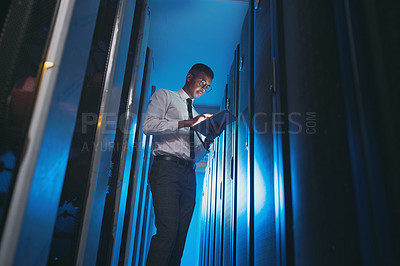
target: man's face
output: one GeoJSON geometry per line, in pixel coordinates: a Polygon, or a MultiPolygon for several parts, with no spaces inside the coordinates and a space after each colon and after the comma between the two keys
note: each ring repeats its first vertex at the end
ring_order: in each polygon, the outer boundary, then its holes
{"type": "Polygon", "coordinates": [[[192,75],[191,73],[188,73],[187,78],[188,87],[188,91],[187,92],[192,99],[198,98],[199,97],[205,93],[210,84],[211,84],[212,80],[209,76],[204,73],[200,72],[200,73],[196,75],[192,75]]]}

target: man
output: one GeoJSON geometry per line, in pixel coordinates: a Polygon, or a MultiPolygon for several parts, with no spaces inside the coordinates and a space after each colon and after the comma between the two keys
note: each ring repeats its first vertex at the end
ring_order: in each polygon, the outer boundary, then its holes
{"type": "Polygon", "coordinates": [[[186,77],[186,81],[184,87],[176,92],[164,89],[157,90],[152,96],[144,118],[143,131],[146,135],[153,135],[152,153],[155,157],[149,176],[149,180],[153,198],[153,202],[157,232],[152,238],[146,266],[180,265],[187,233],[195,205],[196,184],[194,163],[202,159],[207,152],[215,136],[207,136],[204,143],[191,127],[212,115],[206,113],[198,115],[192,105],[192,101],[211,89],[210,85],[214,76],[213,71],[207,66],[203,64],[195,64],[190,70],[186,77]]]}

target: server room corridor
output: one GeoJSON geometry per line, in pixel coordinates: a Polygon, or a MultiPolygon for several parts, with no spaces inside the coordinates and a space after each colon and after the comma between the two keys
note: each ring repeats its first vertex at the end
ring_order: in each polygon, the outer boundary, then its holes
{"type": "Polygon", "coordinates": [[[196,164],[196,203],[181,262],[183,266],[245,265],[310,266],[383,266],[400,265],[400,149],[398,104],[400,100],[400,1],[390,0],[123,0],[4,0],[1,5],[0,24],[0,266],[145,265],[151,238],[156,233],[153,197],[148,178],[155,157],[152,153],[153,135],[143,134],[143,124],[150,97],[162,87],[176,92],[184,86],[187,73],[193,64],[203,63],[211,67],[215,74],[211,89],[192,103],[198,113],[216,113],[225,108],[237,117],[214,141],[205,157],[196,164]]]}

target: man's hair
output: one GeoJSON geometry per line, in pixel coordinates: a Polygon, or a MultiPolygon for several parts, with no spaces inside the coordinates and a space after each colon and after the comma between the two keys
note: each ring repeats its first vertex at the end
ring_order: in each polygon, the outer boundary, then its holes
{"type": "Polygon", "coordinates": [[[190,73],[195,76],[199,74],[201,72],[205,73],[208,76],[212,79],[214,78],[214,74],[210,67],[207,66],[207,65],[199,63],[193,65],[189,72],[190,73]]]}

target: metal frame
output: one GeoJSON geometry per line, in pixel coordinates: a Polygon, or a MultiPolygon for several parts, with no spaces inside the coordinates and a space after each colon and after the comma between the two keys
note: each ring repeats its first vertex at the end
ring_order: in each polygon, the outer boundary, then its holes
{"type": "MultiPolygon", "coordinates": [[[[94,145],[96,147],[102,147],[107,144],[108,139],[104,137],[104,132],[107,125],[107,115],[110,105],[110,101],[113,94],[121,94],[113,91],[114,81],[114,77],[117,66],[118,60],[120,60],[119,55],[120,46],[125,44],[124,43],[120,44],[122,34],[129,34],[131,31],[123,31],[124,27],[130,28],[132,21],[125,21],[125,15],[127,11],[130,12],[135,9],[135,0],[131,3],[127,4],[127,0],[121,0],[119,3],[115,18],[113,33],[110,46],[109,56],[107,60],[107,66],[103,92],[99,114],[99,118],[94,145]]],[[[93,223],[92,219],[100,219],[100,224],[102,216],[92,216],[93,203],[97,190],[103,190],[105,187],[100,185],[101,180],[97,180],[101,177],[99,171],[100,166],[100,161],[103,156],[102,149],[96,149],[93,154],[89,174],[89,185],[87,198],[85,204],[81,229],[78,246],[78,252],[76,262],[77,265],[88,265],[88,263],[95,265],[96,260],[95,257],[96,252],[92,251],[93,255],[85,254],[87,245],[95,247],[97,247],[100,235],[100,231],[94,232],[93,227],[89,227],[92,222],[93,223]],[[90,231],[94,239],[89,239],[88,235],[90,231]],[[94,241],[97,245],[93,245],[90,241],[94,241]],[[92,259],[84,259],[89,255],[92,259]]]]}
{"type": "MultiPolygon", "coordinates": [[[[129,91],[127,100],[126,113],[127,114],[123,122],[124,135],[122,141],[123,145],[121,154],[120,155],[120,161],[118,173],[117,190],[117,195],[115,203],[114,232],[114,242],[112,246],[112,253],[111,264],[117,264],[120,256],[121,242],[123,232],[126,209],[128,201],[127,197],[127,193],[129,185],[129,180],[131,169],[130,159],[132,155],[133,142],[135,138],[135,132],[131,132],[132,125],[136,124],[136,115],[139,103],[138,99],[140,95],[141,83],[141,77],[143,76],[144,64],[141,64],[144,60],[147,44],[147,38],[148,30],[144,28],[149,26],[149,18],[147,4],[147,0],[144,0],[140,18],[140,24],[138,30],[138,39],[132,39],[135,36],[131,36],[131,42],[135,41],[135,52],[132,70],[132,72],[125,75],[131,75],[129,83],[129,91]],[[144,40],[146,43],[142,43],[144,40]]],[[[138,14],[139,10],[135,10],[135,14],[138,14]]]]}
{"type": "Polygon", "coordinates": [[[78,67],[75,70],[86,66],[90,43],[87,41],[93,33],[95,21],[88,20],[88,14],[84,15],[82,10],[95,10],[89,17],[94,19],[97,15],[97,10],[100,0],[94,0],[81,2],[73,0],[62,0],[59,6],[42,72],[39,88],[27,137],[26,153],[21,163],[5,226],[0,253],[0,265],[26,265],[31,262],[37,265],[45,265],[47,261],[47,256],[50,246],[52,230],[47,227],[54,224],[67,158],[62,156],[69,148],[75,121],[74,112],[76,113],[78,100],[75,96],[80,94],[83,80],[78,75],[72,80],[68,80],[66,70],[72,64],[78,67]],[[65,117],[63,134],[58,140],[49,138],[57,130],[56,125],[50,124],[57,119],[61,121],[63,106],[59,99],[60,95],[65,95],[69,91],[67,102],[71,104],[72,116],[65,117]],[[63,143],[53,153],[54,168],[45,173],[46,153],[52,152],[48,148],[55,145],[54,141],[59,142],[61,137],[65,138],[63,143]],[[44,193],[46,189],[43,185],[51,183],[54,189],[50,192],[44,193]],[[46,208],[38,208],[38,204],[46,202],[46,208]],[[74,51],[76,45],[80,48],[79,52],[74,51]],[[86,24],[78,25],[85,18],[86,24]],[[31,239],[41,240],[32,243],[31,239]],[[43,250],[41,254],[35,250],[43,250]]]}

